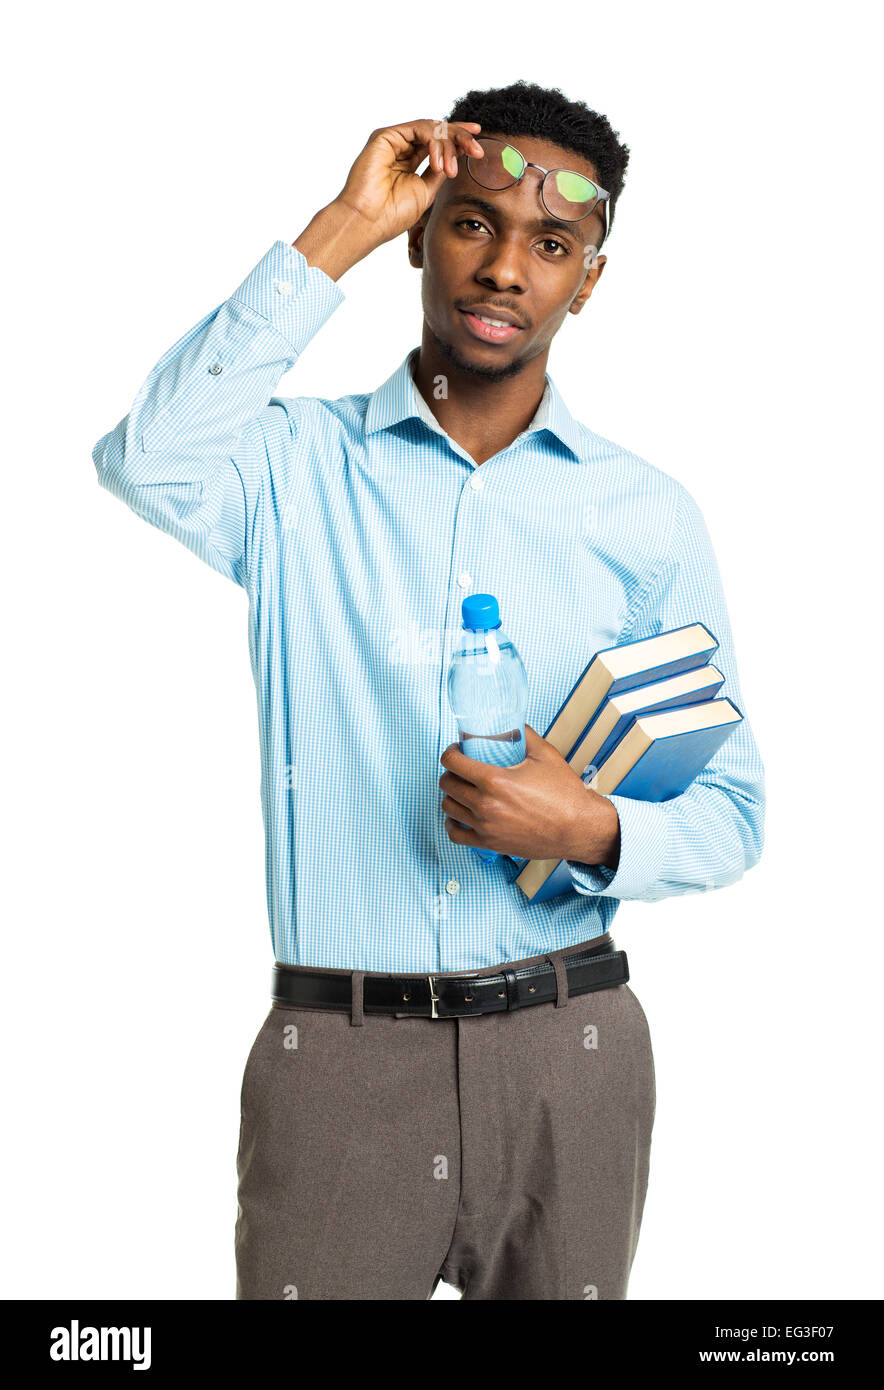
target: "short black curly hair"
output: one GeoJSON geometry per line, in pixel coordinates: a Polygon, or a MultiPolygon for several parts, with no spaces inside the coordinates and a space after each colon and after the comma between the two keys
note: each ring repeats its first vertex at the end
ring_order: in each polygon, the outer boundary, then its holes
{"type": "Polygon", "coordinates": [[[569,101],[560,90],[519,80],[505,87],[483,90],[471,90],[455,102],[445,119],[455,122],[474,121],[480,123],[483,131],[505,133],[514,138],[520,135],[547,140],[581,155],[593,165],[603,188],[610,192],[608,231],[613,227],[615,207],[623,188],[630,152],[606,117],[589,108],[582,102],[569,101]]]}

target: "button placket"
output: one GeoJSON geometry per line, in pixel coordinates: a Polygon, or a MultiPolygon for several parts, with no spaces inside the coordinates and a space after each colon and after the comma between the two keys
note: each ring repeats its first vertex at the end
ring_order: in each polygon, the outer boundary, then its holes
{"type": "MultiPolygon", "coordinates": [[[[461,603],[465,593],[475,591],[477,580],[472,571],[462,563],[467,556],[474,560],[480,552],[483,507],[475,511],[469,499],[478,500],[486,481],[480,470],[488,465],[475,466],[465,483],[455,520],[452,542],[451,571],[453,578],[448,598],[449,621],[453,628],[442,645],[443,669],[441,673],[442,702],[438,753],[457,738],[456,722],[449,709],[450,721],[454,727],[452,737],[445,740],[443,733],[446,724],[445,709],[447,701],[447,670],[461,630],[461,603]]],[[[438,947],[441,970],[449,969],[458,952],[458,920],[461,914],[454,910],[480,866],[468,847],[456,844],[450,840],[444,827],[445,813],[440,807],[439,834],[441,871],[448,874],[439,902],[447,909],[438,913],[438,947]]]]}
{"type": "MultiPolygon", "coordinates": [[[[453,530],[447,610],[447,626],[441,645],[439,751],[440,756],[446,747],[457,740],[457,725],[448,703],[447,674],[453,654],[458,644],[461,622],[461,604],[464,593],[472,589],[474,581],[471,571],[459,564],[459,552],[469,548],[469,511],[458,505],[453,530]],[[466,526],[467,540],[462,536],[466,526]],[[450,735],[446,736],[445,729],[450,729],[450,735]]],[[[463,865],[458,851],[462,848],[449,839],[445,826],[446,813],[441,805],[443,791],[439,787],[438,826],[439,860],[441,892],[438,919],[438,939],[439,969],[448,969],[456,939],[459,914],[456,910],[464,880],[463,865]]],[[[439,762],[439,777],[446,769],[439,762]]]]}

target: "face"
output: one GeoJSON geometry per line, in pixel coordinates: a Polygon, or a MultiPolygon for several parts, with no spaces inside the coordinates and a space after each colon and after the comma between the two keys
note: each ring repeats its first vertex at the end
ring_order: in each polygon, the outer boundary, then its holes
{"type": "MultiPolygon", "coordinates": [[[[587,247],[600,245],[604,232],[604,212],[597,208],[579,222],[559,222],[548,213],[540,199],[541,173],[527,168],[520,182],[504,190],[484,189],[471,178],[461,157],[456,178],[446,180],[429,210],[409,232],[409,257],[412,265],[422,269],[422,300],[425,323],[440,349],[460,370],[496,381],[518,373],[536,356],[547,353],[552,340],[568,313],[579,313],[601,275],[606,257],[592,258],[587,247]],[[483,324],[478,316],[505,321],[505,327],[483,324]]],[[[547,169],[568,168],[599,182],[593,165],[574,153],[543,140],[483,130],[483,134],[511,140],[526,159],[547,169]]]]}

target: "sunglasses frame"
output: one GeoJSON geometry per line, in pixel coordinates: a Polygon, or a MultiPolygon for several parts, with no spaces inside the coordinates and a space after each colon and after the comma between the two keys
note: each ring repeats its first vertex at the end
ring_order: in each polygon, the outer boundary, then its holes
{"type": "Polygon", "coordinates": [[[595,181],[577,171],[557,168],[549,169],[527,160],[522,153],[511,142],[497,138],[479,135],[476,139],[481,144],[485,141],[507,148],[513,149],[523,162],[524,167],[520,175],[507,184],[490,189],[477,178],[472,166],[472,156],[466,156],[467,170],[476,183],[488,191],[501,191],[520,183],[529,167],[536,169],[544,175],[540,187],[540,196],[544,207],[551,217],[564,222],[578,222],[591,213],[601,202],[604,207],[604,232],[602,243],[606,240],[609,232],[608,207],[610,192],[601,188],[595,181]],[[551,209],[547,203],[544,192],[547,181],[551,176],[559,172],[571,174],[585,179],[597,189],[598,195],[589,209],[581,218],[569,219],[551,209]]]}

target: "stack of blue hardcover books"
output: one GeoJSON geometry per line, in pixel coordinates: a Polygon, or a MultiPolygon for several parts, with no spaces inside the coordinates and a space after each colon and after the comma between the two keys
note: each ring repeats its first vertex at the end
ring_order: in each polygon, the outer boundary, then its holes
{"type": "MultiPolygon", "coordinates": [[[[718,698],[725,677],[710,661],[719,646],[715,636],[700,622],[597,652],[581,674],[544,735],[592,789],[604,795],[617,794],[639,800],[664,801],[682,793],[706,765],[744,716],[727,697],[718,698]]],[[[532,903],[570,891],[573,885],[567,864],[560,860],[527,860],[510,857],[521,869],[515,881],[532,903]]]]}

